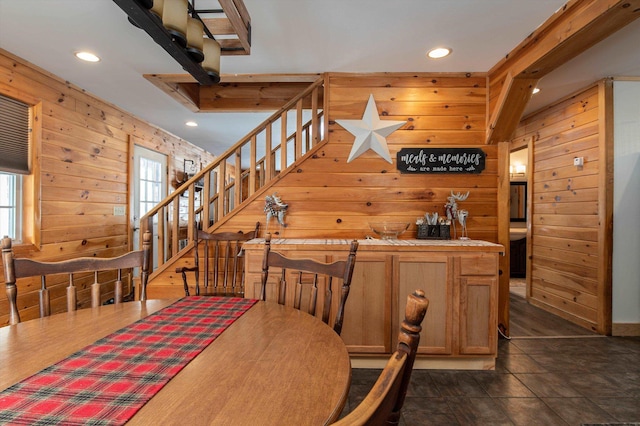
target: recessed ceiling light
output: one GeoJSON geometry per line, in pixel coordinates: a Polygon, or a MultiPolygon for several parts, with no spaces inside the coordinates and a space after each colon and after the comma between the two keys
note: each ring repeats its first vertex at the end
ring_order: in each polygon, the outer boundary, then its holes
{"type": "Polygon", "coordinates": [[[184,124],[187,126],[192,127],[196,127],[198,126],[197,122],[193,121],[188,121],[184,124]]]}
{"type": "Polygon", "coordinates": [[[433,59],[437,59],[445,57],[451,54],[452,50],[448,48],[440,47],[439,48],[435,48],[431,50],[427,53],[427,56],[433,59]]]}
{"type": "Polygon", "coordinates": [[[94,54],[89,52],[82,51],[80,52],[76,52],[75,55],[78,58],[84,61],[91,62],[99,62],[100,58],[94,54]]]}
{"type": "Polygon", "coordinates": [[[535,87],[532,92],[532,94],[536,94],[536,93],[540,92],[540,89],[536,87],[535,87]]]}

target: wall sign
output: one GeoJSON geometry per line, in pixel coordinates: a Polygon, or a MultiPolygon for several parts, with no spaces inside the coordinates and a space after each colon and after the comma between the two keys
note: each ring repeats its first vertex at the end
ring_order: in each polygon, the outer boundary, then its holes
{"type": "Polygon", "coordinates": [[[402,148],[397,154],[397,169],[402,173],[435,174],[450,174],[454,173],[463,174],[473,173],[478,175],[485,167],[485,163],[486,153],[479,148],[402,148]]]}

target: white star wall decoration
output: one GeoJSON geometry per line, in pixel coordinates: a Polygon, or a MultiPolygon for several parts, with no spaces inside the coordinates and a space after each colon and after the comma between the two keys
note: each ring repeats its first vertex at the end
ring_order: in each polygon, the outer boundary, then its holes
{"type": "Polygon", "coordinates": [[[336,120],[336,122],[356,137],[351,151],[347,160],[349,162],[358,157],[368,150],[371,149],[391,164],[392,161],[386,140],[386,137],[405,124],[407,121],[402,121],[380,120],[377,110],[373,95],[371,93],[364,114],[361,120],[336,120]]]}

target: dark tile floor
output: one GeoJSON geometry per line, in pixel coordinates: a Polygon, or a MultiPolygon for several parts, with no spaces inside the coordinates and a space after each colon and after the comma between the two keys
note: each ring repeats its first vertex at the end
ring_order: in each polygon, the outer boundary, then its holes
{"type": "MultiPolygon", "coordinates": [[[[403,409],[401,425],[531,425],[640,424],[640,338],[597,337],[500,339],[496,371],[432,370],[414,370],[411,383],[403,409]]],[[[345,411],[358,404],[378,377],[380,370],[354,368],[351,389],[345,411]]]]}

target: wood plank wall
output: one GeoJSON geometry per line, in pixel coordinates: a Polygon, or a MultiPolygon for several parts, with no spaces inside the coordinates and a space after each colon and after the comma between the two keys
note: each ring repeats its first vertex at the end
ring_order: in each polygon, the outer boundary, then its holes
{"type": "MultiPolygon", "coordinates": [[[[459,205],[469,211],[468,227],[470,238],[497,242],[498,212],[497,194],[498,176],[498,146],[484,146],[486,114],[486,74],[410,74],[386,73],[382,74],[329,74],[329,82],[327,111],[329,122],[328,144],[298,164],[295,171],[277,180],[267,193],[276,192],[289,207],[286,219],[287,227],[282,229],[273,222],[269,224],[269,230],[287,238],[361,238],[373,234],[367,223],[373,221],[404,221],[412,223],[409,229],[401,238],[416,238],[416,218],[428,211],[442,214],[450,192],[471,192],[468,199],[459,205]],[[403,147],[471,147],[482,147],[487,156],[486,169],[479,175],[407,175],[396,170],[396,153],[403,147]],[[400,120],[408,122],[387,138],[393,165],[371,151],[347,163],[355,137],[334,121],[341,119],[361,119],[371,93],[374,97],[381,120],[400,120]]],[[[261,234],[265,232],[264,193],[223,225],[223,229],[231,231],[251,231],[257,221],[261,223],[261,234]]],[[[182,295],[182,279],[168,270],[163,276],[154,279],[149,291],[153,295],[182,295]]]]}
{"type": "MultiPolygon", "coordinates": [[[[34,234],[33,243],[16,247],[16,255],[46,260],[59,260],[81,256],[103,257],[121,254],[131,249],[129,216],[114,216],[114,206],[122,206],[129,212],[129,159],[132,155],[132,138],[146,148],[168,154],[169,182],[183,168],[183,157],[207,164],[215,158],[201,149],[163,130],[95,97],[79,88],[5,51],[0,49],[0,94],[34,105],[41,111],[37,125],[41,129],[35,149],[39,158],[33,166],[40,184],[35,190],[41,197],[28,214],[34,216],[34,224],[40,229],[34,234]]],[[[29,280],[18,281],[18,301],[23,321],[37,316],[37,291],[39,283],[29,280]]],[[[61,299],[66,282],[53,286],[52,312],[65,310],[61,299]]],[[[0,296],[0,326],[8,323],[7,304],[4,296],[0,296]]],[[[80,284],[79,294],[82,304],[89,300],[89,293],[83,289],[93,281],[89,278],[80,284]]]]}
{"type": "Polygon", "coordinates": [[[607,147],[613,143],[607,128],[612,125],[606,117],[612,106],[608,104],[606,93],[610,88],[605,83],[600,83],[545,108],[523,119],[512,142],[512,148],[528,145],[530,150],[530,201],[529,262],[527,270],[530,302],[575,323],[603,334],[609,334],[611,330],[611,271],[610,267],[611,245],[611,207],[607,201],[607,190],[612,178],[612,159],[607,147]],[[573,166],[574,157],[584,157],[584,167],[573,166]]]}

